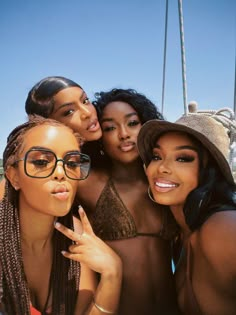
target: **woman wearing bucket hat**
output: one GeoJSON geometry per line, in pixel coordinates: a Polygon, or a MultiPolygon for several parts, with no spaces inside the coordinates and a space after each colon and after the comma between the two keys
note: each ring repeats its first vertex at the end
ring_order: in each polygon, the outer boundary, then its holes
{"type": "Polygon", "coordinates": [[[142,127],[138,136],[138,148],[142,159],[145,165],[150,188],[149,195],[155,202],[169,207],[181,229],[180,237],[182,248],[176,264],[175,274],[179,305],[184,315],[232,315],[236,313],[236,249],[235,245],[236,237],[236,187],[228,161],[230,142],[235,141],[236,124],[233,116],[229,117],[221,111],[213,113],[190,113],[182,117],[175,123],[155,120],[145,123],[142,127]]]}

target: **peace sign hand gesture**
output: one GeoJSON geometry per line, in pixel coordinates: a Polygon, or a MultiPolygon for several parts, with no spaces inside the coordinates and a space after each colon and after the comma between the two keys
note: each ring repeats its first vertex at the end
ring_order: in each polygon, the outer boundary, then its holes
{"type": "Polygon", "coordinates": [[[82,233],[80,234],[66,227],[57,221],[55,224],[55,228],[67,237],[76,243],[68,247],[68,251],[61,251],[64,257],[86,264],[89,268],[101,274],[113,273],[114,269],[120,268],[121,262],[119,256],[104,242],[94,234],[93,230],[84,210],[80,206],[79,213],[81,221],[81,225],[82,233]]]}

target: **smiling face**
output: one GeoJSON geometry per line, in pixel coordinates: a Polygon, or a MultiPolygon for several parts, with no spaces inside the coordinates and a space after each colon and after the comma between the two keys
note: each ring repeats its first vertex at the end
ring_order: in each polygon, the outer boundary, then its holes
{"type": "Polygon", "coordinates": [[[128,103],[117,101],[110,103],[104,108],[101,119],[101,125],[103,133],[102,139],[104,148],[107,155],[112,159],[124,163],[129,163],[137,159],[138,155],[137,146],[136,147],[138,133],[141,127],[141,123],[137,113],[128,103]]]}
{"type": "Polygon", "coordinates": [[[170,206],[170,208],[176,208],[182,210],[188,195],[191,191],[197,187],[199,175],[199,157],[197,151],[196,143],[189,137],[186,134],[177,132],[170,132],[161,136],[156,142],[155,148],[153,150],[153,156],[151,161],[146,170],[146,172],[153,196],[157,203],[170,206]]]}
{"type": "MultiPolygon", "coordinates": [[[[7,173],[12,185],[19,190],[19,202],[20,210],[34,212],[38,212],[53,216],[63,216],[67,214],[71,207],[78,185],[78,181],[70,179],[67,177],[64,170],[62,161],[57,162],[57,165],[53,173],[48,178],[32,178],[26,175],[24,168],[24,161],[18,161],[16,167],[10,167],[7,173]]],[[[64,126],[54,126],[46,124],[36,126],[26,132],[22,145],[18,154],[19,160],[25,157],[26,152],[33,148],[45,149],[54,152],[58,159],[63,159],[66,153],[73,151],[79,151],[79,145],[76,138],[70,129],[64,126]]],[[[34,159],[42,159],[46,160],[46,155],[37,155],[33,154],[34,158],[30,160],[28,169],[31,173],[40,174],[41,170],[42,164],[36,164],[34,159]]]]}
{"type": "Polygon", "coordinates": [[[74,131],[79,132],[82,137],[87,141],[91,141],[99,139],[101,136],[101,129],[97,117],[96,109],[89,100],[85,92],[81,88],[77,87],[71,87],[63,89],[59,92],[53,97],[54,107],[53,113],[50,116],[50,118],[57,120],[65,124],[74,130],[74,131]]]}

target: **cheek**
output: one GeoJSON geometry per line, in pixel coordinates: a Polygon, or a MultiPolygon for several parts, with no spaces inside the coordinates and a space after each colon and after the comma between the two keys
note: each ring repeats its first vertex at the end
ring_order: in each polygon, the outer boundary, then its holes
{"type": "Polygon", "coordinates": [[[112,147],[111,146],[115,143],[115,132],[113,131],[114,132],[106,133],[105,136],[103,134],[102,140],[104,148],[110,150],[108,149],[112,147]]]}
{"type": "Polygon", "coordinates": [[[144,168],[147,178],[148,176],[148,180],[151,179],[152,176],[154,175],[156,168],[153,164],[152,162],[146,167],[146,171],[144,168]]]}
{"type": "Polygon", "coordinates": [[[91,114],[95,115],[97,118],[97,113],[95,108],[91,103],[88,107],[88,111],[89,110],[91,114]]]}
{"type": "Polygon", "coordinates": [[[73,197],[75,197],[79,184],[79,181],[71,181],[70,183],[73,194],[73,197]]]}
{"type": "Polygon", "coordinates": [[[138,125],[138,127],[134,129],[134,136],[135,134],[137,138],[139,133],[139,132],[142,126],[143,125],[138,125]]]}
{"type": "Polygon", "coordinates": [[[184,173],[184,169],[182,172],[182,177],[184,174],[184,176],[186,180],[187,185],[189,192],[195,189],[198,185],[199,180],[198,179],[198,170],[194,169],[193,170],[185,173],[185,176],[184,173]]]}

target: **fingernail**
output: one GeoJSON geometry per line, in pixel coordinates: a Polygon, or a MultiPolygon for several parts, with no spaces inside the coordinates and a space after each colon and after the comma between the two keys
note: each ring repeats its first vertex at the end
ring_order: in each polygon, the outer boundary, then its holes
{"type": "Polygon", "coordinates": [[[54,225],[57,229],[58,228],[62,225],[58,222],[55,222],[54,225]]]}
{"type": "Polygon", "coordinates": [[[81,205],[78,210],[79,210],[79,214],[82,215],[84,214],[84,211],[81,205]]]}
{"type": "Polygon", "coordinates": [[[66,254],[66,251],[61,251],[62,256],[63,255],[66,254]]]}

